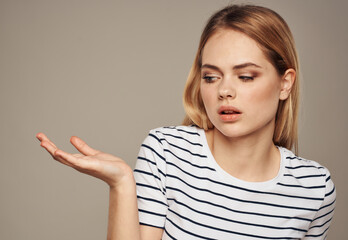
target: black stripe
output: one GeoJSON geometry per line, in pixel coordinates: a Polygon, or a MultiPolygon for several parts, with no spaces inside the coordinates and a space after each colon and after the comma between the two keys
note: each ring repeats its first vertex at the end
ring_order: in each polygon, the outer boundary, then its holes
{"type": "Polygon", "coordinates": [[[286,187],[302,188],[307,189],[316,189],[323,188],[327,187],[325,185],[313,186],[308,186],[294,185],[279,183],[276,184],[286,187]]]}
{"type": "Polygon", "coordinates": [[[183,151],[190,153],[191,155],[196,156],[203,158],[207,158],[207,156],[205,155],[197,154],[199,153],[194,153],[186,149],[171,143],[164,139],[169,145],[177,148],[183,151]]]}
{"type": "Polygon", "coordinates": [[[163,160],[166,161],[165,158],[158,153],[151,147],[147,145],[143,144],[142,143],[141,147],[144,147],[149,149],[153,152],[159,157],[163,160]]]}
{"type": "Polygon", "coordinates": [[[158,216],[160,217],[164,217],[162,218],[166,217],[166,214],[162,214],[149,211],[145,210],[139,208],[139,212],[145,213],[158,216]]]}
{"type": "Polygon", "coordinates": [[[226,210],[237,213],[242,214],[252,215],[266,217],[275,218],[288,219],[292,219],[310,222],[313,220],[311,219],[298,217],[294,217],[277,215],[263,214],[264,213],[250,212],[242,211],[229,208],[223,205],[220,205],[212,202],[199,199],[193,197],[180,189],[167,186],[167,190],[168,189],[179,192],[183,194],[187,197],[195,201],[206,204],[226,210]]]}
{"type": "MultiPolygon", "coordinates": [[[[192,166],[202,169],[208,169],[215,172],[216,170],[212,168],[205,166],[201,166],[194,164],[189,161],[179,157],[175,154],[169,150],[167,149],[162,150],[165,152],[167,152],[171,154],[178,159],[182,161],[191,165],[192,166]]],[[[140,146],[150,149],[152,151],[159,157],[163,160],[166,161],[166,159],[158,153],[151,147],[144,144],[143,144],[140,146]]]]}
{"type": "Polygon", "coordinates": [[[321,208],[318,209],[321,210],[334,204],[335,204],[336,200],[335,198],[334,201],[326,205],[321,207],[321,208]]]}
{"type": "Polygon", "coordinates": [[[288,169],[293,169],[306,168],[310,168],[323,169],[323,167],[319,167],[312,165],[302,165],[294,167],[286,166],[284,167],[288,169]]]}
{"type": "Polygon", "coordinates": [[[160,174],[162,174],[162,176],[166,177],[166,174],[165,173],[161,171],[162,170],[157,167],[157,163],[156,162],[152,162],[152,161],[146,158],[138,156],[138,160],[142,160],[147,162],[153,165],[156,165],[156,167],[160,174]]]}
{"type": "Polygon", "coordinates": [[[144,196],[137,195],[137,198],[140,199],[147,201],[149,201],[157,203],[165,206],[167,207],[169,206],[165,203],[161,202],[161,201],[150,198],[142,197],[144,196]]]}
{"type": "Polygon", "coordinates": [[[239,224],[253,226],[257,227],[274,229],[281,230],[289,230],[287,229],[303,232],[307,232],[307,229],[302,229],[291,227],[278,227],[266,225],[256,224],[245,222],[234,220],[222,217],[204,212],[194,209],[191,207],[185,204],[180,202],[173,198],[168,198],[168,200],[171,200],[175,202],[179,205],[181,205],[193,211],[202,215],[205,215],[210,217],[215,218],[226,221],[231,222],[237,223],[239,224]]]}
{"type": "Polygon", "coordinates": [[[160,139],[155,135],[151,133],[149,133],[149,136],[154,138],[162,145],[161,139],[160,139]]]}
{"type": "Polygon", "coordinates": [[[319,228],[320,228],[324,226],[324,225],[328,223],[332,220],[332,216],[331,218],[327,220],[327,221],[322,224],[313,226],[308,229],[319,228]]]}
{"type": "Polygon", "coordinates": [[[320,216],[314,219],[313,218],[313,222],[328,215],[334,212],[335,209],[332,209],[332,210],[323,215],[320,216]]]}
{"type": "Polygon", "coordinates": [[[326,182],[328,182],[331,178],[331,176],[329,176],[326,178],[326,182]]]}
{"type": "Polygon", "coordinates": [[[171,129],[175,129],[175,130],[187,133],[187,134],[196,135],[200,136],[201,135],[197,132],[192,132],[184,130],[179,128],[173,127],[162,127],[164,128],[171,129]]]}
{"type": "Polygon", "coordinates": [[[163,135],[173,137],[178,139],[183,140],[187,142],[192,145],[196,146],[200,146],[203,147],[203,145],[199,143],[195,143],[188,140],[180,136],[173,135],[171,134],[163,133],[159,131],[155,131],[158,133],[161,133],[163,135]]]}
{"type": "Polygon", "coordinates": [[[321,201],[324,199],[322,198],[315,198],[300,196],[298,196],[283,194],[271,192],[265,192],[254,190],[249,189],[240,187],[233,185],[228,184],[221,182],[216,181],[206,177],[199,177],[192,174],[186,171],[174,164],[170,162],[167,162],[168,165],[171,165],[175,167],[184,173],[192,177],[197,179],[204,180],[217,184],[224,186],[230,187],[232,188],[241,190],[253,193],[262,194],[274,195],[283,197],[296,198],[304,199],[309,200],[321,201]]]}
{"type": "Polygon", "coordinates": [[[138,160],[143,160],[153,165],[156,165],[156,162],[151,161],[151,160],[141,156],[138,156],[138,160]]]}
{"type": "Polygon", "coordinates": [[[171,154],[178,159],[194,167],[196,167],[202,169],[207,169],[215,172],[216,170],[213,168],[211,168],[207,166],[202,166],[194,164],[189,161],[179,157],[175,154],[169,150],[168,149],[164,149],[164,152],[167,152],[171,154]]]}
{"type": "Polygon", "coordinates": [[[164,229],[164,227],[160,226],[153,225],[145,223],[140,221],[139,224],[142,225],[153,227],[157,228],[164,229]]]}
{"type": "Polygon", "coordinates": [[[177,179],[188,186],[199,191],[206,192],[210,193],[210,194],[218,196],[232,200],[245,203],[257,204],[262,205],[271,206],[275,207],[292,209],[301,210],[313,211],[317,211],[317,209],[305,208],[296,207],[292,206],[281,205],[270,203],[253,201],[235,198],[233,197],[218,193],[215,192],[210,190],[196,187],[187,183],[181,179],[176,176],[168,174],[167,173],[167,177],[169,177],[177,179]]]}
{"type": "Polygon", "coordinates": [[[307,235],[304,237],[319,237],[323,235],[327,232],[329,228],[326,228],[324,232],[320,234],[316,235],[307,235]]]}
{"type": "Polygon", "coordinates": [[[152,176],[160,181],[161,181],[160,177],[159,177],[155,175],[151,172],[147,172],[142,170],[136,169],[135,168],[134,172],[138,172],[139,173],[148,175],[152,176]]]}
{"type": "Polygon", "coordinates": [[[166,228],[165,230],[164,228],[164,230],[168,237],[169,236],[171,239],[176,240],[178,239],[175,238],[170,234],[169,233],[166,228]]]}
{"type": "MultiPolygon", "coordinates": [[[[193,219],[188,218],[177,213],[169,209],[169,211],[170,211],[182,219],[184,219],[201,227],[211,229],[223,232],[230,233],[238,235],[251,237],[265,239],[294,239],[296,238],[288,237],[271,237],[256,235],[239,232],[237,232],[229,230],[219,228],[208,225],[202,224],[192,220],[193,219]]],[[[173,223],[168,217],[167,220],[169,220],[173,223]]],[[[191,235],[195,235],[191,232],[190,233],[191,235]]],[[[203,238],[202,236],[199,237],[203,238]]],[[[204,239],[206,239],[205,237],[204,239]]],[[[208,237],[207,239],[209,239],[208,237]]]]}
{"type": "Polygon", "coordinates": [[[293,177],[297,179],[309,178],[322,177],[327,175],[324,174],[311,175],[301,176],[294,176],[291,174],[284,174],[284,176],[289,176],[293,177]]]}
{"type": "Polygon", "coordinates": [[[186,149],[174,144],[169,142],[169,141],[164,138],[158,139],[160,138],[158,138],[152,134],[149,134],[149,136],[151,136],[155,138],[159,141],[166,141],[168,144],[169,145],[177,148],[181,150],[189,153],[194,156],[202,157],[203,158],[207,158],[207,156],[206,155],[202,155],[197,153],[194,153],[186,149]]]}
{"type": "Polygon", "coordinates": [[[335,190],[335,186],[332,190],[333,191],[328,192],[330,193],[325,194],[325,197],[327,197],[331,195],[335,190]]]}
{"type": "Polygon", "coordinates": [[[149,185],[140,183],[136,183],[136,187],[137,186],[149,188],[160,191],[161,192],[163,193],[161,194],[165,194],[160,188],[152,186],[153,185],[149,185]]]}
{"type": "Polygon", "coordinates": [[[292,156],[287,156],[286,159],[291,159],[289,160],[297,159],[302,161],[305,160],[299,157],[295,156],[290,157],[292,156]]]}

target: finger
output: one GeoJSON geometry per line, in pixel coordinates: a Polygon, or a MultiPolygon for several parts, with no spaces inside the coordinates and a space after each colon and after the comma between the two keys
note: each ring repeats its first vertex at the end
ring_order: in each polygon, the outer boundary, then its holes
{"type": "Polygon", "coordinates": [[[72,164],[60,155],[58,154],[57,155],[57,151],[59,154],[59,152],[63,150],[59,150],[59,149],[55,152],[54,156],[54,159],[65,165],[70,166],[68,167],[72,167],[74,168],[73,164],[72,164]]]}
{"type": "Polygon", "coordinates": [[[77,157],[72,154],[67,153],[59,149],[55,152],[55,154],[62,162],[63,163],[72,167],[76,169],[84,169],[88,170],[88,161],[86,161],[82,158],[77,157]]]}
{"type": "Polygon", "coordinates": [[[73,136],[72,138],[71,136],[70,142],[74,145],[77,150],[83,154],[88,156],[93,155],[95,155],[101,152],[90,147],[81,139],[75,136],[73,136]]]}
{"type": "Polygon", "coordinates": [[[43,140],[40,145],[44,148],[54,157],[54,154],[57,149],[57,147],[55,145],[48,141],[44,140],[43,140]]]}
{"type": "Polygon", "coordinates": [[[42,141],[46,141],[48,142],[56,148],[57,148],[55,144],[43,133],[39,132],[41,133],[39,133],[36,135],[37,139],[41,141],[42,143],[42,141]]]}
{"type": "Polygon", "coordinates": [[[41,146],[47,150],[54,159],[66,165],[71,166],[72,166],[71,164],[64,159],[57,155],[56,153],[58,149],[53,145],[49,142],[45,140],[41,142],[41,146]]]}
{"type": "Polygon", "coordinates": [[[36,138],[41,141],[42,141],[42,140],[45,135],[46,134],[44,134],[40,132],[36,134],[36,138]]]}

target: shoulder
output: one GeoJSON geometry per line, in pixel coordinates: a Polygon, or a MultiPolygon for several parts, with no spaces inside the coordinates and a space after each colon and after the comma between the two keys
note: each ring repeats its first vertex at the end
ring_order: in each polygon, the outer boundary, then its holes
{"type": "Polygon", "coordinates": [[[175,126],[161,127],[150,130],[141,147],[143,148],[158,149],[164,150],[170,148],[174,146],[180,146],[184,148],[191,146],[202,146],[201,141],[201,135],[204,130],[192,125],[193,126],[175,126]]]}
{"type": "Polygon", "coordinates": [[[169,142],[176,143],[174,142],[190,143],[199,142],[203,130],[193,125],[191,126],[175,126],[161,127],[150,130],[146,140],[151,140],[151,141],[155,140],[159,143],[161,144],[164,142],[169,142]]]}
{"type": "Polygon", "coordinates": [[[200,136],[200,132],[203,130],[199,128],[198,127],[193,125],[189,126],[185,126],[179,125],[181,126],[169,126],[156,128],[149,131],[149,135],[152,134],[167,135],[172,136],[170,135],[177,136],[185,137],[196,136],[200,136]]]}
{"type": "Polygon", "coordinates": [[[290,151],[285,149],[282,149],[284,157],[284,172],[282,182],[278,183],[287,189],[291,189],[295,194],[299,194],[302,198],[310,201],[310,208],[315,209],[313,213],[312,220],[306,234],[306,239],[312,237],[323,236],[329,227],[334,213],[336,202],[336,191],[335,186],[331,178],[330,172],[327,168],[316,161],[302,158],[297,156],[290,151]]]}
{"type": "Polygon", "coordinates": [[[315,174],[324,174],[328,173],[328,169],[316,161],[303,158],[296,155],[291,151],[285,148],[281,148],[282,154],[284,155],[285,161],[285,165],[286,169],[293,170],[298,170],[298,172],[302,171],[303,172],[315,174]]]}
{"type": "Polygon", "coordinates": [[[284,172],[283,176],[287,181],[295,183],[300,185],[304,188],[308,190],[312,189],[321,190],[322,197],[327,197],[329,193],[333,193],[334,197],[335,189],[333,181],[332,181],[330,172],[327,168],[316,161],[303,158],[296,155],[288,149],[281,148],[284,160],[284,172]]]}

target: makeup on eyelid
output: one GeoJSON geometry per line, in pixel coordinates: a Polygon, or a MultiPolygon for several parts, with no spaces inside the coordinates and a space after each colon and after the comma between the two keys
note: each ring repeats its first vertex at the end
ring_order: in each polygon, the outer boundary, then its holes
{"type": "MultiPolygon", "coordinates": [[[[255,72],[245,72],[241,73],[235,74],[237,78],[238,78],[243,81],[248,81],[253,80],[260,75],[259,73],[255,72]]],[[[219,78],[221,77],[213,73],[202,73],[202,79],[203,79],[208,83],[210,83],[219,78]]]]}

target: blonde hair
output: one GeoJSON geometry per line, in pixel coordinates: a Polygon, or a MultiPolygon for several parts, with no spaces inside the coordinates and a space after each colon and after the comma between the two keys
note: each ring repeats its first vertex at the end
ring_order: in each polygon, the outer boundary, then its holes
{"type": "Polygon", "coordinates": [[[205,110],[200,91],[201,71],[201,60],[203,48],[210,37],[218,31],[225,29],[231,29],[245,34],[256,41],[268,59],[276,69],[281,77],[287,69],[294,69],[296,73],[295,80],[288,98],[284,100],[280,100],[276,115],[273,139],[274,144],[290,149],[295,148],[296,154],[298,150],[298,134],[297,129],[298,121],[299,81],[298,77],[299,69],[298,58],[293,37],[288,25],[282,17],[272,10],[264,7],[251,5],[231,5],[217,12],[211,17],[202,33],[198,49],[185,86],[183,100],[186,116],[183,122],[184,125],[195,125],[206,130],[210,129],[214,127],[209,119],[205,110]]]}

